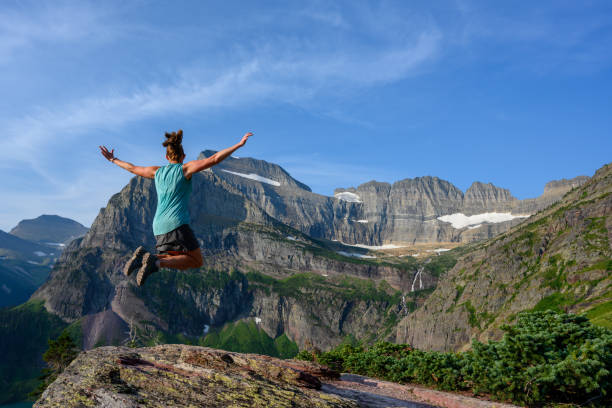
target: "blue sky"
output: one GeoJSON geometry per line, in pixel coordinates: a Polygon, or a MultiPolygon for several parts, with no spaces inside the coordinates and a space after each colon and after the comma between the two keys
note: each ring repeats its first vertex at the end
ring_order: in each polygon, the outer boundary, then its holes
{"type": "Polygon", "coordinates": [[[0,2],[0,118],[3,136],[0,140],[0,170],[4,176],[0,185],[0,229],[8,230],[22,219],[50,213],[70,217],[88,226],[110,197],[127,183],[131,175],[104,160],[96,147],[101,144],[115,148],[117,157],[141,165],[164,164],[163,132],[183,128],[188,160],[205,148],[218,149],[234,144],[246,130],[256,134],[238,154],[276,162],[318,193],[331,195],[335,187],[354,186],[373,179],[390,182],[430,174],[450,181],[465,191],[474,180],[505,186],[518,198],[538,197],[548,180],[591,174],[612,158],[612,3],[608,1],[501,1],[373,1],[155,2],[9,1],[0,2]]]}

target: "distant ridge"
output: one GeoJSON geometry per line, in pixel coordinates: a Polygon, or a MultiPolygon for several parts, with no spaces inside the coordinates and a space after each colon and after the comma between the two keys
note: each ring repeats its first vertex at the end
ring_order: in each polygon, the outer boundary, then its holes
{"type": "Polygon", "coordinates": [[[35,242],[54,243],[58,243],[65,244],[76,238],[84,236],[89,229],[74,220],[56,215],[42,215],[36,218],[24,220],[20,221],[17,226],[10,231],[11,234],[20,238],[35,242]]]}

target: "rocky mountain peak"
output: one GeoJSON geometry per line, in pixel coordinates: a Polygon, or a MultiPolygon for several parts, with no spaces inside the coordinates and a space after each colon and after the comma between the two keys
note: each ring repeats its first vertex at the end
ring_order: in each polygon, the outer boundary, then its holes
{"type": "Polygon", "coordinates": [[[495,211],[506,212],[511,210],[512,203],[518,200],[506,189],[495,186],[491,183],[484,183],[476,181],[472,184],[465,193],[463,203],[463,212],[467,215],[477,214],[487,212],[495,211]]]}
{"type": "Polygon", "coordinates": [[[422,176],[424,177],[407,178],[393,183],[392,190],[403,190],[419,194],[424,193],[433,199],[434,197],[439,198],[443,197],[460,198],[464,195],[459,189],[449,182],[440,178],[431,176],[422,176]]]}
{"type": "MultiPolygon", "coordinates": [[[[245,182],[245,180],[251,180],[279,187],[281,186],[297,188],[311,192],[310,187],[293,178],[288,172],[279,165],[262,160],[248,157],[240,157],[230,156],[221,163],[212,168],[212,171],[224,178],[230,178],[235,181],[245,182]]],[[[214,155],[217,151],[209,150],[204,150],[199,154],[198,159],[206,158],[214,155]]]]}
{"type": "MultiPolygon", "coordinates": [[[[368,190],[385,191],[389,191],[391,187],[391,184],[386,182],[381,182],[374,180],[372,180],[365,183],[359,185],[356,190],[359,191],[368,190]]],[[[350,189],[355,189],[352,187],[350,187],[350,189]]]]}
{"type": "Polygon", "coordinates": [[[509,190],[504,188],[498,187],[491,183],[484,183],[476,181],[469,187],[465,194],[465,197],[484,197],[498,201],[512,201],[516,199],[509,190]]]}

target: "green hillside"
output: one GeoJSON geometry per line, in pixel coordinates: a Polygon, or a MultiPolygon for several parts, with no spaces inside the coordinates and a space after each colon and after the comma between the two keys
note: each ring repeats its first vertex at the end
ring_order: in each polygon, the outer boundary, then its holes
{"type": "Polygon", "coordinates": [[[502,324],[513,322],[518,312],[526,310],[542,311],[549,310],[585,313],[593,323],[611,327],[612,275],[612,165],[606,165],[596,172],[591,180],[566,194],[561,201],[538,213],[504,234],[479,244],[461,258],[457,263],[440,281],[436,289],[422,307],[401,322],[397,331],[397,341],[411,343],[420,347],[439,350],[465,349],[473,338],[484,340],[500,337],[502,324]]]}
{"type": "Polygon", "coordinates": [[[36,388],[41,369],[43,365],[42,355],[48,346],[48,340],[56,338],[68,325],[58,317],[47,312],[44,307],[42,301],[30,301],[16,307],[0,309],[0,348],[2,352],[0,356],[0,404],[24,400],[29,392],[36,388]]]}

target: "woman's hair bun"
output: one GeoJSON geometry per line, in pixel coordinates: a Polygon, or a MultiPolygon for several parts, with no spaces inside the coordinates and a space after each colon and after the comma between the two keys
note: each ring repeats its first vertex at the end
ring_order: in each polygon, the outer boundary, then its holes
{"type": "Polygon", "coordinates": [[[166,147],[169,145],[180,146],[182,143],[183,132],[182,129],[177,130],[179,131],[169,133],[167,132],[166,131],[165,136],[167,140],[163,142],[163,146],[166,147]]]}

